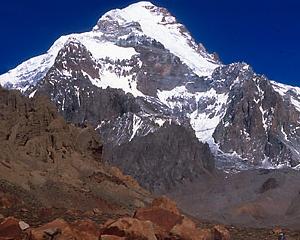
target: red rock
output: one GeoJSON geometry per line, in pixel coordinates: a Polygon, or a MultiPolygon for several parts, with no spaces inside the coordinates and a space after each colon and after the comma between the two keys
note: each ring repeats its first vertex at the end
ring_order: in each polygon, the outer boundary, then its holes
{"type": "Polygon", "coordinates": [[[189,219],[185,217],[184,218],[181,223],[178,224],[174,226],[171,230],[171,234],[176,236],[180,238],[180,239],[189,240],[214,240],[211,230],[207,229],[203,229],[201,230],[197,229],[195,223],[189,219]]]}
{"type": "Polygon", "coordinates": [[[57,219],[53,221],[31,231],[32,240],[38,240],[51,239],[55,238],[57,240],[74,240],[72,239],[81,240],[98,240],[100,235],[100,229],[97,224],[96,224],[90,220],[83,220],[74,222],[69,224],[65,221],[61,219],[57,219]]]}
{"type": "Polygon", "coordinates": [[[152,207],[148,208],[138,209],[135,214],[134,217],[140,220],[145,221],[150,221],[158,226],[162,228],[166,231],[169,232],[174,226],[182,221],[183,217],[167,210],[159,207],[152,207]]]}
{"type": "Polygon", "coordinates": [[[217,240],[230,240],[230,233],[224,226],[220,225],[215,225],[213,229],[214,233],[214,239],[217,240]]]}
{"type": "Polygon", "coordinates": [[[171,212],[177,215],[180,215],[180,213],[175,202],[164,196],[157,198],[152,201],[152,207],[157,207],[162,208],[171,212]]]}
{"type": "Polygon", "coordinates": [[[278,227],[273,228],[272,233],[276,235],[278,235],[283,232],[282,228],[277,226],[278,227]]]}
{"type": "Polygon", "coordinates": [[[126,237],[126,239],[136,239],[153,240],[157,240],[155,233],[154,227],[152,222],[148,221],[142,221],[137,219],[126,217],[118,219],[109,225],[104,229],[102,231],[101,237],[104,235],[109,235],[121,237],[126,237]]]}
{"type": "Polygon", "coordinates": [[[23,232],[19,226],[19,220],[16,219],[12,217],[7,217],[9,218],[5,218],[0,224],[0,239],[10,239],[19,240],[24,239],[24,238],[26,235],[27,234],[23,232]]]}
{"type": "Polygon", "coordinates": [[[60,239],[60,240],[68,238],[71,239],[74,235],[68,223],[61,219],[57,219],[53,221],[31,231],[31,236],[32,240],[34,240],[53,239],[55,236],[56,238],[55,239],[60,239]]]}
{"type": "Polygon", "coordinates": [[[79,220],[81,221],[77,221],[71,224],[73,231],[77,236],[77,239],[88,240],[98,240],[100,235],[100,229],[98,225],[92,221],[90,220],[79,220]]]}

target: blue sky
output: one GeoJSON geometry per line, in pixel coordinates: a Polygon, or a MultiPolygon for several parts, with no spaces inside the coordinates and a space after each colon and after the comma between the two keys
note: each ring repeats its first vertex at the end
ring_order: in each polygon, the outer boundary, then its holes
{"type": "MultiPolygon", "coordinates": [[[[282,82],[300,86],[299,62],[300,54],[300,0],[254,0],[248,1],[234,0],[155,0],[151,3],[168,8],[171,13],[187,27],[197,41],[202,43],[211,52],[217,52],[224,63],[229,63],[239,61],[244,61],[252,65],[256,72],[264,74],[272,79],[282,82]]],[[[102,0],[53,0],[49,1],[31,0],[22,1],[18,0],[2,0],[0,10],[0,27],[1,31],[0,46],[1,57],[0,62],[0,73],[5,72],[30,57],[38,55],[46,51],[59,36],[70,33],[88,31],[94,26],[100,16],[110,9],[124,7],[136,1],[102,0]]]]}

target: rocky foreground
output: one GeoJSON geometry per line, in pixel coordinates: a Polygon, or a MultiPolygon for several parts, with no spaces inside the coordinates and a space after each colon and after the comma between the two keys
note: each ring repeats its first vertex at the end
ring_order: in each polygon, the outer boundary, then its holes
{"type": "MultiPolygon", "coordinates": [[[[177,208],[175,203],[165,197],[155,199],[148,207],[138,209],[133,216],[121,217],[117,219],[108,219],[105,223],[100,224],[87,218],[71,222],[68,222],[61,218],[55,220],[36,227],[32,227],[27,223],[21,220],[11,217],[3,219],[0,225],[0,239],[30,239],[34,240],[45,239],[86,239],[84,240],[101,239],[111,240],[118,239],[143,239],[147,240],[166,239],[219,239],[230,240],[230,233],[222,226],[216,226],[212,228],[197,228],[195,223],[187,217],[181,214],[177,208]]],[[[96,212],[95,215],[100,214],[96,212]]]]}
{"type": "MultiPolygon", "coordinates": [[[[19,240],[43,240],[48,239],[67,240],[124,240],[128,239],[147,240],[217,240],[244,239],[276,239],[283,230],[278,227],[272,230],[256,229],[241,229],[230,226],[227,227],[220,225],[207,224],[195,221],[180,213],[174,202],[165,197],[162,197],[154,199],[148,207],[138,209],[133,216],[125,216],[113,219],[109,219],[102,223],[91,220],[91,216],[81,216],[82,219],[70,222],[62,218],[58,218],[50,222],[38,226],[32,227],[28,223],[14,217],[3,218],[1,214],[0,227],[0,240],[6,240],[10,239],[19,240]]],[[[286,231],[288,239],[299,239],[300,233],[286,231]]],[[[94,212],[93,215],[102,215],[98,212],[94,212]]]]}

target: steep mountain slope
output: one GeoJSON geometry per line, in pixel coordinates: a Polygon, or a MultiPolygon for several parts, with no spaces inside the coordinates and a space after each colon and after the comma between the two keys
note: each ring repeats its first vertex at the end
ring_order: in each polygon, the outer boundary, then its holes
{"type": "Polygon", "coordinates": [[[31,99],[21,96],[19,92],[0,89],[0,136],[0,148],[1,152],[0,161],[0,208],[2,214],[20,216],[25,220],[30,217],[32,223],[52,220],[58,215],[68,218],[76,218],[76,211],[81,213],[99,211],[93,215],[100,220],[106,215],[132,214],[135,209],[148,202],[150,195],[144,190],[131,178],[122,174],[118,169],[106,165],[102,159],[102,144],[97,133],[90,127],[79,128],[69,124],[58,114],[54,106],[44,97],[31,99]]]}
{"type": "Polygon", "coordinates": [[[129,142],[118,146],[109,146],[113,149],[104,149],[104,158],[108,159],[111,163],[121,167],[127,173],[137,179],[148,189],[155,191],[165,189],[169,189],[186,180],[192,181],[199,176],[214,171],[214,159],[209,148],[208,144],[200,144],[190,128],[184,128],[175,124],[164,124],[160,129],[143,137],[136,137],[129,142]]]}
{"type": "Polygon", "coordinates": [[[182,126],[183,120],[177,120],[170,109],[161,103],[155,104],[155,98],[135,97],[131,94],[125,94],[122,90],[110,88],[104,89],[95,86],[85,74],[97,77],[99,64],[93,58],[91,54],[84,45],[75,40],[69,40],[67,44],[60,50],[54,64],[43,79],[34,87],[35,95],[48,95],[57,106],[66,120],[79,124],[87,122],[92,124],[99,132],[104,140],[105,160],[115,164],[120,167],[128,174],[132,174],[143,186],[153,189],[157,186],[166,187],[171,187],[171,182],[175,183],[185,177],[191,178],[202,173],[213,170],[214,163],[214,159],[210,154],[208,147],[197,141],[193,133],[181,134],[188,132],[189,126],[182,126]],[[163,149],[166,153],[174,151],[174,145],[181,147],[176,150],[190,154],[191,158],[183,155],[173,154],[155,155],[148,147],[150,143],[152,149],[161,149],[162,143],[158,139],[133,141],[136,135],[145,136],[157,130],[160,137],[168,137],[163,149]],[[170,169],[175,165],[176,173],[163,177],[163,171],[161,178],[154,177],[159,173],[155,169],[155,162],[170,169]],[[168,136],[164,136],[165,129],[160,127],[164,124],[172,130],[172,125],[176,124],[178,130],[168,136]],[[184,136],[189,145],[180,143],[178,139],[184,136]],[[71,75],[60,74],[64,71],[68,71],[71,75]],[[133,149],[137,155],[129,156],[133,149]],[[184,164],[186,169],[180,168],[184,164]],[[146,178],[145,173],[150,173],[146,178]],[[133,143],[128,145],[128,141],[133,143]]]}
{"type": "MultiPolygon", "coordinates": [[[[93,30],[89,32],[64,36],[58,39],[44,55],[29,60],[7,73],[0,76],[0,82],[4,87],[19,89],[28,96],[47,94],[66,119],[78,124],[91,123],[101,134],[108,157],[115,152],[118,159],[107,158],[120,166],[129,173],[136,173],[135,164],[123,165],[123,156],[130,156],[131,147],[138,155],[149,154],[145,158],[155,157],[154,162],[160,162],[160,156],[153,156],[151,151],[145,152],[148,142],[147,135],[164,132],[163,124],[177,125],[181,128],[193,129],[198,140],[209,144],[216,158],[217,167],[232,170],[256,167],[277,167],[288,166],[295,167],[299,164],[300,154],[299,140],[300,136],[299,124],[300,98],[299,89],[269,81],[265,76],[258,75],[245,63],[222,64],[215,54],[209,54],[201,44],[197,44],[183,25],[179,23],[166,9],[155,6],[148,2],[139,2],[122,9],[117,9],[110,11],[100,18],[93,30]],[[133,147],[135,138],[139,138],[139,144],[133,147]]],[[[203,168],[199,173],[212,168],[206,168],[207,156],[198,160],[203,168]]],[[[196,168],[200,164],[193,165],[193,159],[186,159],[187,165],[196,168]]],[[[154,149],[161,142],[157,141],[150,141],[154,149]]],[[[182,162],[181,158],[172,158],[173,163],[182,162]]],[[[172,142],[176,143],[177,135],[171,135],[172,142]]],[[[139,179],[146,186],[150,183],[139,179]]],[[[187,141],[193,141],[192,133],[187,141]]],[[[147,170],[144,163],[142,171],[147,170]]],[[[179,176],[185,176],[182,171],[179,176]]]]}

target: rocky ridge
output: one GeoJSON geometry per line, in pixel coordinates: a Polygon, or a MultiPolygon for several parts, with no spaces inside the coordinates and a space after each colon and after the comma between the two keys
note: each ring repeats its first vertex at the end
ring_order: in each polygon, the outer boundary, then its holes
{"type": "Polygon", "coordinates": [[[16,217],[21,217],[26,221],[30,218],[30,224],[38,224],[52,220],[57,216],[66,216],[70,219],[76,219],[78,215],[86,215],[99,220],[106,216],[122,214],[132,214],[137,207],[143,206],[152,199],[150,194],[139,186],[137,182],[130,177],[122,174],[117,168],[109,166],[103,162],[102,153],[103,145],[98,135],[92,127],[87,126],[77,127],[72,124],[67,124],[63,118],[58,114],[55,106],[51,104],[47,98],[43,97],[26,98],[16,91],[10,91],[0,88],[0,108],[1,112],[0,127],[1,136],[0,143],[1,154],[0,159],[0,171],[1,175],[0,186],[0,205],[1,213],[7,216],[12,214],[16,217]]]}

